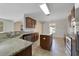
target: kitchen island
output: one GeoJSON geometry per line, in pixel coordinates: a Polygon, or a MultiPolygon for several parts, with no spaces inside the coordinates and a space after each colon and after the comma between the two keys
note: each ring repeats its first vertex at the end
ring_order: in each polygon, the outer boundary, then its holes
{"type": "Polygon", "coordinates": [[[52,51],[51,50],[52,46],[52,42],[53,36],[52,38],[53,35],[52,34],[48,35],[44,34],[46,35],[43,34],[41,35],[40,36],[40,47],[46,50],[52,51]]]}

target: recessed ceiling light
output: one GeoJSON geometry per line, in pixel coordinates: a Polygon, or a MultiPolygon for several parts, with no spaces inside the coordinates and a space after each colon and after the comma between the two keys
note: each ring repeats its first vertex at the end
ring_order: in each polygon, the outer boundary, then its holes
{"type": "Polygon", "coordinates": [[[51,14],[50,13],[48,8],[46,4],[41,4],[43,5],[40,5],[41,10],[47,15],[51,14]]]}

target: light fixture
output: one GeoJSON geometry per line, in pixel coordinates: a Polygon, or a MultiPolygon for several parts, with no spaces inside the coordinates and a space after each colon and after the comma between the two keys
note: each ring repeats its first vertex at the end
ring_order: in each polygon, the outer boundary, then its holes
{"type": "Polygon", "coordinates": [[[49,10],[46,4],[42,4],[41,6],[40,4],[40,7],[45,14],[48,15],[50,14],[49,10]]]}

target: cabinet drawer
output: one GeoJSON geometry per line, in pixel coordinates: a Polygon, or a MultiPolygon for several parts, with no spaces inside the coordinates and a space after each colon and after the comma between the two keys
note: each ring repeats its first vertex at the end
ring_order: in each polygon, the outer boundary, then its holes
{"type": "Polygon", "coordinates": [[[32,56],[32,45],[26,48],[21,51],[18,52],[13,55],[16,56],[32,56]]]}

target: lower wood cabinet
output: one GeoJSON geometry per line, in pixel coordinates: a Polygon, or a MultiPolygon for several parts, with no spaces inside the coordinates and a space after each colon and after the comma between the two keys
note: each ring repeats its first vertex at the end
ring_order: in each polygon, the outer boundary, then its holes
{"type": "Polygon", "coordinates": [[[14,56],[32,56],[32,45],[28,47],[14,54],[14,56]]]}
{"type": "Polygon", "coordinates": [[[39,34],[37,33],[32,33],[28,34],[24,34],[22,38],[25,40],[27,40],[33,42],[37,41],[39,37],[39,34]]]}
{"type": "Polygon", "coordinates": [[[51,50],[52,42],[52,37],[48,35],[40,35],[40,44],[41,48],[48,50],[51,50]]]}
{"type": "Polygon", "coordinates": [[[38,40],[39,36],[39,34],[37,33],[32,33],[32,40],[30,41],[34,42],[38,40]]]}

